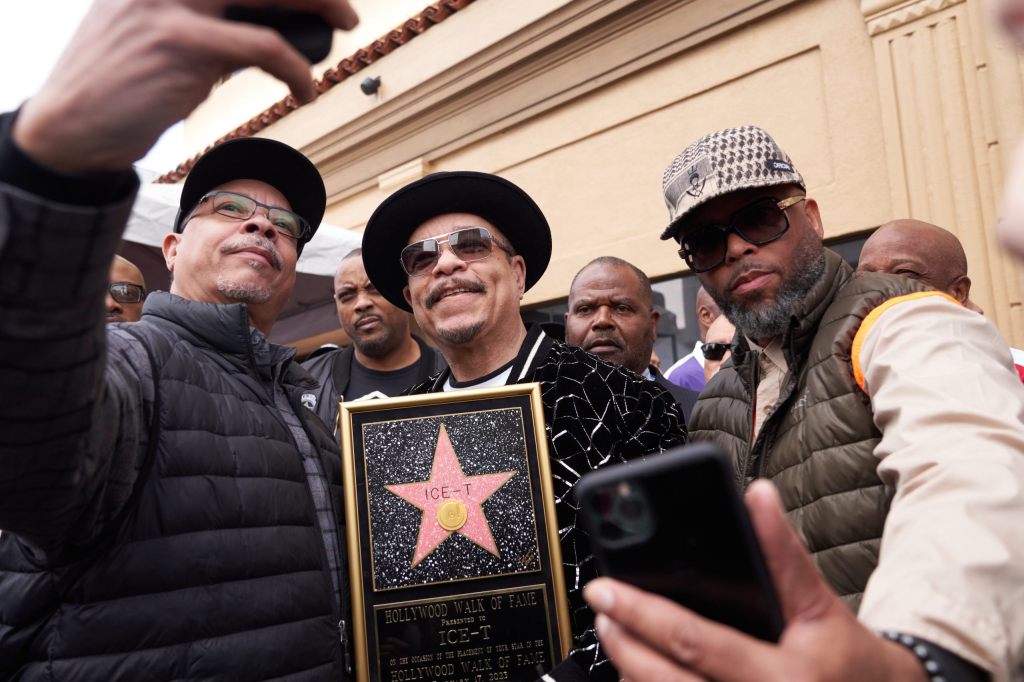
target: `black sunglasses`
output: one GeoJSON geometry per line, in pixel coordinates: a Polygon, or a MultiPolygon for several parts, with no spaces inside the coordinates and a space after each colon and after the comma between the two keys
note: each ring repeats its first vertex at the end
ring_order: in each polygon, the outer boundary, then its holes
{"type": "Polygon", "coordinates": [[[109,285],[108,290],[113,300],[119,303],[125,303],[132,304],[142,302],[146,295],[145,290],[142,286],[130,283],[122,282],[118,282],[109,285]]]}
{"type": "Polygon", "coordinates": [[[701,344],[701,350],[705,358],[714,361],[722,360],[727,352],[731,352],[733,348],[733,344],[729,343],[720,343],[710,342],[701,344]]]}
{"type": "Polygon", "coordinates": [[[402,267],[408,276],[412,277],[425,275],[431,271],[441,257],[441,245],[446,242],[454,255],[464,262],[483,260],[491,255],[494,244],[510,255],[514,255],[513,250],[494,238],[485,227],[468,227],[410,244],[401,251],[400,259],[402,267]]]}
{"type": "Polygon", "coordinates": [[[726,258],[728,235],[733,232],[749,243],[760,246],[779,239],[790,227],[786,209],[805,199],[805,196],[795,196],[780,200],[769,197],[757,201],[736,211],[725,225],[711,224],[697,227],[681,237],[679,255],[695,273],[706,272],[723,263],[726,258]]]}

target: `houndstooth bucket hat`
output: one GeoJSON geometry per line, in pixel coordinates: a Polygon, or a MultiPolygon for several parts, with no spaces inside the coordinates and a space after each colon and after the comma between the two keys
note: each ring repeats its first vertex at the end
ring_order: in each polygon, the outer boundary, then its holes
{"type": "Polygon", "coordinates": [[[669,212],[670,223],[661,234],[661,240],[676,239],[683,218],[697,207],[720,196],[743,189],[791,184],[796,184],[805,189],[804,180],[787,155],[767,132],[757,126],[744,126],[722,130],[706,135],[690,145],[674,159],[663,175],[663,192],[669,212]]]}

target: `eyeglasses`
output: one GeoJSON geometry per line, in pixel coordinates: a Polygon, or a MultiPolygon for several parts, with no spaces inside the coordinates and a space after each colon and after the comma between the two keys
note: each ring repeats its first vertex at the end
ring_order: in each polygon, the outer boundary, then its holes
{"type": "Polygon", "coordinates": [[[729,343],[712,343],[703,343],[701,346],[701,350],[705,358],[714,361],[722,360],[727,352],[731,352],[733,348],[733,344],[729,343]]]}
{"type": "Polygon", "coordinates": [[[480,227],[465,228],[410,244],[403,249],[400,256],[402,266],[407,275],[412,277],[425,275],[432,270],[441,257],[441,244],[446,241],[454,255],[464,262],[483,260],[490,256],[495,244],[509,255],[514,255],[513,250],[494,238],[486,228],[480,227]]]}
{"type": "Polygon", "coordinates": [[[109,285],[108,291],[111,296],[116,302],[121,303],[134,304],[143,301],[146,295],[145,290],[142,286],[130,283],[122,282],[118,282],[109,285]]]}
{"type": "MultiPolygon", "coordinates": [[[[233,220],[244,221],[252,217],[260,206],[266,210],[268,220],[273,224],[280,234],[296,240],[306,239],[310,232],[310,225],[305,219],[292,211],[280,207],[270,206],[245,195],[228,191],[218,190],[205,195],[199,200],[198,205],[202,205],[205,201],[211,201],[213,212],[217,214],[233,220]]],[[[189,220],[196,215],[194,211],[189,220]]]]}
{"type": "Polygon", "coordinates": [[[728,235],[733,232],[749,243],[760,246],[776,240],[786,233],[790,225],[785,209],[805,199],[805,196],[794,196],[780,201],[773,198],[762,199],[740,209],[733,214],[726,225],[709,224],[696,228],[683,236],[678,254],[695,273],[706,272],[723,263],[726,259],[728,235]]]}

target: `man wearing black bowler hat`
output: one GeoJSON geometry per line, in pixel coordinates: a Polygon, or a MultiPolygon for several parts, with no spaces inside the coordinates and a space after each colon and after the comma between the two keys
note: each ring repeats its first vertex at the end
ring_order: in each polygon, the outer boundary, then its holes
{"type": "Polygon", "coordinates": [[[584,472],[684,443],[685,433],[675,402],[661,387],[615,365],[548,337],[538,326],[525,327],[519,314],[520,298],[543,275],[551,254],[550,228],[538,206],[523,190],[505,179],[483,173],[465,171],[435,173],[398,190],[384,201],[369,220],[362,243],[365,270],[378,291],[393,304],[413,313],[420,327],[441,351],[450,368],[410,390],[419,393],[536,382],[541,384],[565,570],[575,642],[570,659],[544,676],[546,680],[619,679],[596,643],[592,615],[581,600],[581,587],[596,574],[585,536],[577,528],[572,487],[584,472]]]}
{"type": "MultiPolygon", "coordinates": [[[[222,143],[199,158],[183,186],[179,215],[162,245],[172,290],[147,295],[140,322],[105,326],[102,305],[112,259],[140,183],[131,166],[170,123],[189,114],[223,73],[254,63],[287,81],[300,101],[313,99],[308,62],[273,32],[221,19],[223,2],[97,2],[44,88],[18,111],[0,118],[0,372],[0,678],[26,680],[348,680],[344,542],[340,521],[341,458],[329,430],[301,404],[301,394],[316,384],[292,359],[294,351],[269,343],[267,336],[293,288],[297,257],[318,226],[325,210],[325,186],[315,166],[295,149],[274,140],[249,138],[222,143]]],[[[329,0],[316,6],[339,29],[356,20],[343,0],[329,0]]]]}

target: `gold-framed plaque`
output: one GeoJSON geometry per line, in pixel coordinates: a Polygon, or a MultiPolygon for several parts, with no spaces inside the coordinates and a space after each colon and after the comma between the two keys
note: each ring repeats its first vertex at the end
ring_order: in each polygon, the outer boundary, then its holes
{"type": "Polygon", "coordinates": [[[342,403],[339,414],[344,471],[344,489],[356,673],[358,682],[449,682],[532,681],[564,659],[572,642],[539,383],[501,387],[342,403]]]}

